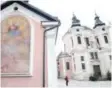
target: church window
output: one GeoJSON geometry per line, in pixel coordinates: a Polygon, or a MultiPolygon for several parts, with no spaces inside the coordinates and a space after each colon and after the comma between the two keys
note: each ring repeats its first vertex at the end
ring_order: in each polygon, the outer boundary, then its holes
{"type": "Polygon", "coordinates": [[[91,45],[89,43],[89,38],[86,37],[85,39],[87,46],[91,45]]]}
{"type": "Polygon", "coordinates": [[[112,56],[110,54],[109,56],[110,60],[112,60],[112,56]]]}
{"type": "Polygon", "coordinates": [[[81,56],[81,61],[84,61],[84,56],[81,56]]]}
{"type": "Polygon", "coordinates": [[[79,29],[75,29],[78,31],[79,31],[79,29]]]}
{"type": "Polygon", "coordinates": [[[105,31],[105,28],[102,28],[103,31],[105,31]]]}
{"type": "Polygon", "coordinates": [[[98,59],[98,55],[96,51],[94,54],[95,54],[95,59],[98,59]]]}
{"type": "Polygon", "coordinates": [[[66,62],[66,69],[69,70],[70,69],[70,65],[69,62],[66,62]]]}
{"type": "Polygon", "coordinates": [[[108,42],[107,36],[104,36],[105,43],[109,43],[108,42]]]}
{"type": "Polygon", "coordinates": [[[72,48],[74,46],[73,39],[71,36],[72,48]]]}
{"type": "Polygon", "coordinates": [[[98,44],[100,44],[99,41],[99,40],[100,39],[96,38],[98,44]]]}
{"type": "Polygon", "coordinates": [[[92,52],[90,52],[91,59],[94,59],[94,53],[92,52]]]}
{"type": "Polygon", "coordinates": [[[18,7],[14,7],[15,12],[17,9],[18,11],[18,7]]]}
{"type": "Polygon", "coordinates": [[[81,44],[81,37],[79,35],[77,38],[78,42],[78,44],[81,44]]]}
{"type": "Polygon", "coordinates": [[[85,65],[86,64],[82,63],[82,69],[85,70],[85,65]]]}

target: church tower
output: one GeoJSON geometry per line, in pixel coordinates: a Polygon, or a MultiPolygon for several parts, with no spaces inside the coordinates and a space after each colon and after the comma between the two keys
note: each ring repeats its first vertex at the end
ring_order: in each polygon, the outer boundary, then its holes
{"type": "Polygon", "coordinates": [[[75,16],[75,14],[73,14],[72,21],[72,26],[70,27],[78,26],[82,26],[80,24],[80,20],[76,18],[78,17],[75,16]]]}
{"type": "Polygon", "coordinates": [[[105,23],[101,21],[99,16],[96,14],[95,15],[95,19],[94,17],[95,23],[94,28],[93,28],[95,32],[95,36],[98,46],[99,44],[99,49],[108,48],[110,47],[110,43],[109,39],[110,41],[109,32],[109,28],[105,23]]]}
{"type": "Polygon", "coordinates": [[[110,43],[109,28],[104,22],[100,20],[100,18],[96,13],[95,15],[95,19],[94,17],[95,23],[95,24],[93,28],[95,36],[95,40],[96,40],[98,47],[97,45],[98,51],[98,55],[100,62],[102,76],[104,76],[104,78],[109,70],[110,72],[109,68],[110,70],[110,65],[111,55],[111,51],[110,46],[111,48],[110,43]]]}

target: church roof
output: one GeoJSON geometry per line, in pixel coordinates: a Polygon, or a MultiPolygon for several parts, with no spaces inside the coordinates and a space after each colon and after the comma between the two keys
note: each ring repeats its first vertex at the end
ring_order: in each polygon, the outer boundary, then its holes
{"type": "Polygon", "coordinates": [[[59,58],[68,57],[72,57],[66,52],[60,52],[59,56],[58,54],[58,60],[59,58]]]}
{"type": "Polygon", "coordinates": [[[26,2],[22,1],[7,1],[1,4],[1,10],[2,10],[11,5],[14,3],[17,3],[28,9],[37,14],[40,15],[45,18],[51,21],[57,21],[59,20],[55,17],[54,17],[47,13],[43,11],[38,8],[37,8],[26,2]]]}
{"type": "Polygon", "coordinates": [[[105,23],[101,21],[99,16],[96,14],[95,15],[95,19],[94,17],[95,23],[95,24],[93,28],[95,29],[97,26],[101,26],[106,24],[105,23]]]}
{"type": "Polygon", "coordinates": [[[78,19],[77,18],[73,13],[72,22],[72,26],[70,27],[79,26],[80,26],[80,20],[78,19]]]}
{"type": "Polygon", "coordinates": [[[86,26],[81,26],[84,27],[85,30],[92,30],[92,29],[86,26]]]}

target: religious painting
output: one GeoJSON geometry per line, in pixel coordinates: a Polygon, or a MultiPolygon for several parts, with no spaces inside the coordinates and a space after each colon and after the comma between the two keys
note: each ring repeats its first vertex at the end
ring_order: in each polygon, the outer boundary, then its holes
{"type": "Polygon", "coordinates": [[[30,66],[29,68],[30,64],[30,26],[29,22],[26,18],[22,16],[17,15],[15,16],[11,16],[7,18],[2,21],[1,32],[1,71],[2,75],[20,75],[29,74],[30,66]]]}

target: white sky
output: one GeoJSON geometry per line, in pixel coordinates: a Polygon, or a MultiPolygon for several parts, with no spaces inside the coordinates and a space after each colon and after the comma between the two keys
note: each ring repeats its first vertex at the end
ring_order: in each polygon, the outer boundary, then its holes
{"type": "MultiPolygon", "coordinates": [[[[58,39],[56,47],[56,49],[57,55],[62,49],[63,51],[63,44],[61,38],[63,35],[68,29],[71,25],[72,20],[71,20],[73,12],[74,12],[74,13],[81,22],[81,25],[85,25],[91,28],[94,26],[94,22],[95,10],[96,12],[100,17],[100,19],[104,22],[108,24],[108,22],[111,22],[112,24],[112,1],[110,0],[29,0],[29,3],[37,7],[50,14],[54,16],[58,16],[58,17],[61,21],[61,27],[59,28],[58,39]]],[[[5,1],[7,0],[3,0],[1,1],[5,1]]]]}

